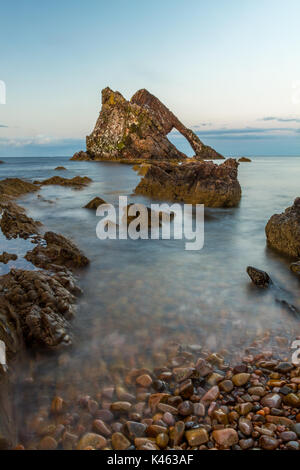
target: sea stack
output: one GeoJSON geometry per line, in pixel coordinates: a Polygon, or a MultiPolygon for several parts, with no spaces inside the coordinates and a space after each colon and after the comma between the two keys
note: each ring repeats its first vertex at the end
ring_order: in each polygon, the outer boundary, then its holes
{"type": "Polygon", "coordinates": [[[72,159],[77,160],[169,160],[182,161],[188,157],[181,152],[168,140],[167,136],[174,128],[185,137],[195,152],[195,157],[201,159],[220,159],[224,158],[212,148],[203,144],[196,134],[190,129],[186,128],[172,112],[157,98],[145,89],[140,90],[134,94],[129,102],[117,91],[113,91],[108,87],[102,90],[102,108],[93,132],[86,139],[86,152],[81,151],[74,154],[72,159]]]}

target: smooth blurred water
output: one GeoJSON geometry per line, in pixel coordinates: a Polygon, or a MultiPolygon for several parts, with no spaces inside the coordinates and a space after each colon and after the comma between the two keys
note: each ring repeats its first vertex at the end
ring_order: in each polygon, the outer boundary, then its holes
{"type": "MultiPolygon", "coordinates": [[[[77,275],[84,293],[79,301],[77,318],[73,321],[74,346],[69,355],[67,371],[61,376],[55,358],[44,359],[41,368],[34,373],[37,384],[46,370],[51,375],[42,395],[46,401],[54,390],[63,389],[65,381],[76,384],[76,388],[89,390],[95,382],[109,380],[110,367],[152,364],[152,357],[167,340],[205,344],[217,350],[233,348],[240,351],[265,330],[280,332],[286,328],[292,341],[299,332],[299,321],[276,305],[272,292],[259,292],[251,283],[246,273],[246,266],[251,265],[267,271],[274,280],[288,291],[287,298],[299,306],[299,281],[289,270],[289,261],[266,248],[264,228],[271,214],[282,212],[299,195],[300,157],[253,157],[252,163],[240,163],[239,178],[242,188],[242,199],[239,207],[228,209],[206,209],[204,248],[200,251],[185,251],[183,240],[98,240],[95,232],[98,219],[94,212],[82,207],[97,195],[109,202],[117,203],[119,195],[128,195],[130,203],[134,201],[151,203],[152,201],[133,195],[133,190],[141,178],[127,165],[114,163],[70,161],[66,158],[9,158],[6,163],[0,166],[0,178],[17,177],[31,180],[48,178],[56,173],[69,178],[78,175],[91,177],[94,182],[82,190],[53,186],[43,187],[39,192],[42,198],[32,193],[20,200],[30,216],[43,222],[45,229],[53,230],[73,239],[91,261],[90,266],[77,275]],[[53,171],[58,164],[65,166],[67,171],[53,171]]],[[[1,236],[1,250],[14,252],[20,241],[7,241],[1,236]]],[[[17,262],[11,262],[5,269],[17,262]]]]}

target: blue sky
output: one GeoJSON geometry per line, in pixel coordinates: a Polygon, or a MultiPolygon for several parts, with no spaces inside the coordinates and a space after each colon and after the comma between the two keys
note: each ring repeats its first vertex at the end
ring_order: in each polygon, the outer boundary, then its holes
{"type": "Polygon", "coordinates": [[[118,90],[129,99],[138,88],[146,88],[157,96],[187,125],[195,130],[203,141],[225,154],[300,154],[300,62],[299,58],[300,30],[299,26],[300,4],[298,0],[189,0],[154,0],[150,2],[133,0],[62,0],[49,2],[12,0],[1,4],[0,53],[0,79],[6,83],[7,92],[6,105],[0,104],[0,155],[35,155],[70,154],[84,145],[84,137],[91,132],[100,108],[100,91],[105,85],[118,90]]]}

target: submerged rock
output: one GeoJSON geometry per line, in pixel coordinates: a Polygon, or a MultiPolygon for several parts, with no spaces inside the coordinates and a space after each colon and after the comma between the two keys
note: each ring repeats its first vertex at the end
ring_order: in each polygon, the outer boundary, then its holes
{"type": "Polygon", "coordinates": [[[94,129],[91,135],[86,137],[86,144],[87,152],[78,152],[71,158],[75,160],[90,160],[155,159],[180,160],[185,159],[186,155],[179,151],[166,137],[173,128],[177,129],[189,142],[198,158],[224,158],[210,147],[203,144],[198,137],[191,129],[187,129],[165,105],[156,97],[144,89],[140,90],[128,102],[118,91],[114,92],[108,87],[102,90],[102,108],[94,129]]]}
{"type": "Polygon", "coordinates": [[[63,166],[57,166],[55,169],[55,171],[63,171],[67,169],[63,166]]]}
{"type": "Polygon", "coordinates": [[[295,199],[293,206],[289,207],[282,213],[273,215],[269,220],[265,228],[267,240],[269,246],[286,255],[293,257],[300,257],[300,197],[295,199]]]}
{"type": "Polygon", "coordinates": [[[209,207],[231,207],[235,206],[239,203],[241,196],[241,188],[237,178],[238,170],[237,172],[238,165],[237,161],[233,159],[229,159],[220,165],[210,162],[186,162],[181,165],[175,165],[171,163],[158,163],[151,165],[147,172],[138,185],[135,190],[135,194],[142,194],[150,197],[194,204],[201,203],[209,207]]]}
{"type": "Polygon", "coordinates": [[[59,266],[70,268],[70,269],[83,267],[89,264],[89,260],[76,246],[76,245],[62,235],[51,232],[46,232],[43,238],[46,243],[46,246],[41,243],[35,247],[32,251],[27,252],[25,258],[33,264],[38,267],[46,269],[52,269],[57,270],[59,266]]]}
{"type": "Polygon", "coordinates": [[[300,274],[300,261],[296,261],[298,262],[291,263],[290,267],[291,271],[297,274],[300,274]]]}
{"type": "Polygon", "coordinates": [[[59,176],[54,176],[52,177],[47,179],[43,181],[37,181],[33,182],[36,184],[43,185],[59,185],[64,186],[79,187],[83,187],[89,184],[92,180],[88,177],[84,176],[85,177],[77,176],[75,177],[70,179],[61,177],[59,176]]]}
{"type": "Polygon", "coordinates": [[[250,158],[246,157],[242,157],[238,159],[238,162],[251,162],[252,160],[250,158]]]}
{"type": "MultiPolygon", "coordinates": [[[[54,349],[63,345],[68,345],[72,342],[69,333],[69,320],[74,317],[75,309],[75,295],[78,294],[78,289],[72,279],[70,274],[62,273],[51,274],[40,271],[34,271],[16,270],[12,269],[9,273],[0,277],[0,307],[1,313],[6,320],[7,324],[14,333],[14,337],[18,338],[17,345],[24,339],[27,345],[39,346],[48,349],[54,349]]],[[[4,343],[9,344],[9,337],[4,343]]]]}

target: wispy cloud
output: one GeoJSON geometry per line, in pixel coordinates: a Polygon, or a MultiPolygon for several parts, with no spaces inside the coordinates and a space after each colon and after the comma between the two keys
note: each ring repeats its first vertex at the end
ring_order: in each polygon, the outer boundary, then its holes
{"type": "Polygon", "coordinates": [[[8,128],[8,126],[3,124],[0,124],[0,128],[8,128]]]}
{"type": "Polygon", "coordinates": [[[274,121],[286,123],[292,123],[290,122],[300,123],[300,118],[286,118],[270,116],[267,116],[260,119],[258,120],[265,121],[274,121]]]}

